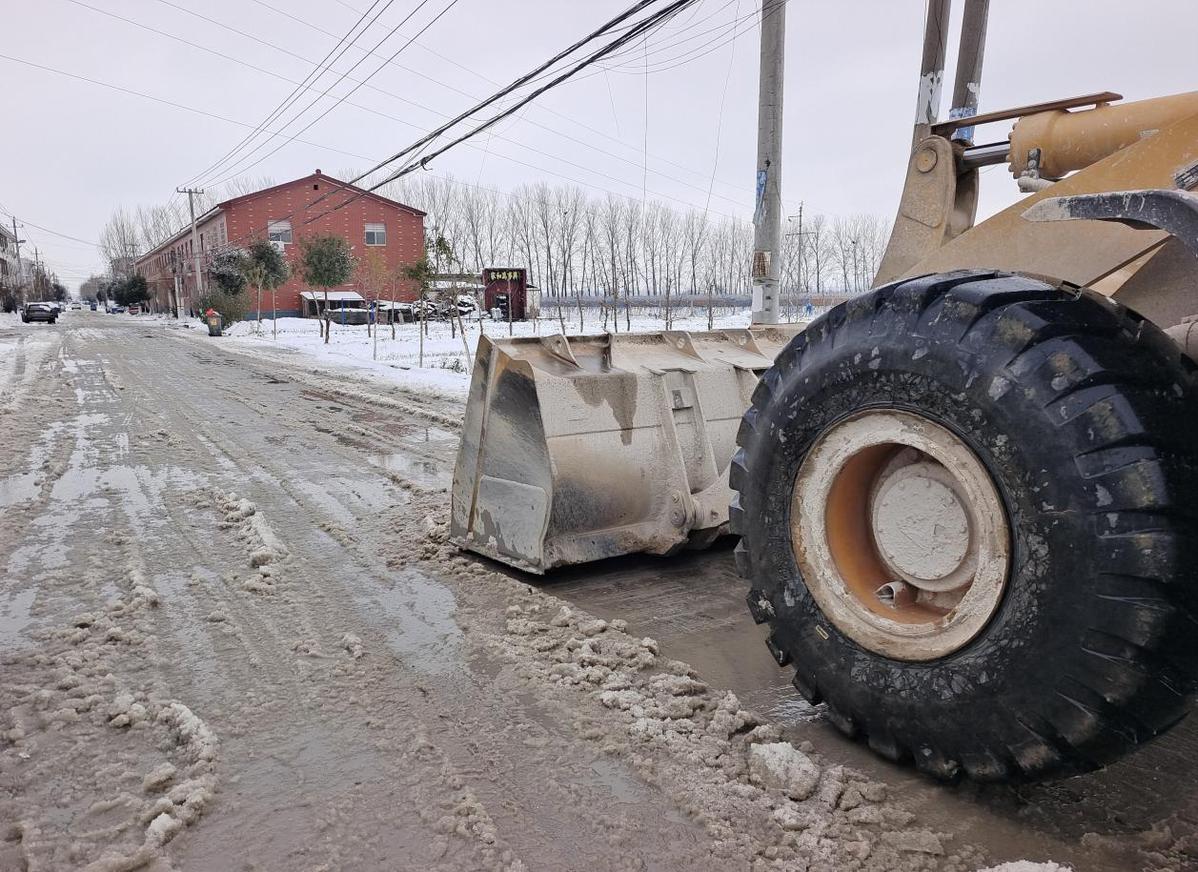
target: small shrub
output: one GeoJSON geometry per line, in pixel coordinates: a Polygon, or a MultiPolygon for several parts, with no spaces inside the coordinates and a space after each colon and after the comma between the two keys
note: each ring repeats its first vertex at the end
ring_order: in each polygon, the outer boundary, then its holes
{"type": "Polygon", "coordinates": [[[211,308],[220,313],[226,326],[246,318],[249,312],[249,301],[246,293],[229,294],[215,290],[211,290],[199,299],[199,308],[201,314],[211,308]]]}

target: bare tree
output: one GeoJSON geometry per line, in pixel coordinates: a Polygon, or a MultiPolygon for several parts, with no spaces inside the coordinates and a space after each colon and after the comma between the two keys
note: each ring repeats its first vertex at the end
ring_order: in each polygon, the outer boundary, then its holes
{"type": "Polygon", "coordinates": [[[129,277],[132,273],[133,263],[143,250],[136,214],[132,214],[123,207],[118,207],[100,232],[99,245],[101,253],[107,261],[111,275],[129,277]]]}

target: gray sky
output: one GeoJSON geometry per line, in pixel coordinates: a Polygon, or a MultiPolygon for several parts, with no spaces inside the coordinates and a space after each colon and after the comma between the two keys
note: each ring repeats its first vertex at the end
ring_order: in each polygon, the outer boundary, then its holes
{"type": "MultiPolygon", "coordinates": [[[[0,58],[7,121],[0,129],[0,210],[28,222],[22,231],[71,288],[102,262],[94,248],[35,227],[94,241],[114,206],[158,203],[236,144],[251,129],[213,116],[255,126],[337,41],[252,0],[4,0],[2,54],[189,106],[207,116],[0,58]],[[89,9],[81,2],[227,55],[221,57],[89,9]],[[250,39],[188,14],[189,9],[250,35],[250,39]]],[[[751,17],[757,0],[702,0],[648,42],[648,77],[640,48],[583,80],[559,88],[489,136],[436,161],[433,170],[504,191],[526,181],[577,182],[600,197],[606,191],[704,208],[714,167],[710,213],[750,217],[755,140],[757,33],[751,17]]],[[[784,186],[785,209],[838,214],[869,212],[891,217],[900,189],[913,116],[923,13],[923,0],[789,1],[784,186]]],[[[366,108],[339,105],[295,141],[244,173],[284,180],[321,168],[328,172],[363,168],[535,65],[628,5],[626,0],[459,0],[444,16],[350,99],[366,108]]],[[[1184,25],[1195,7],[1185,0],[1102,0],[993,0],[981,110],[1111,89],[1133,99],[1194,89],[1192,33],[1184,25]]],[[[340,36],[371,0],[265,0],[272,7],[340,36]]],[[[983,211],[993,211],[1017,196],[1004,166],[984,175],[983,211]]],[[[379,50],[389,55],[450,1],[431,0],[379,50]]],[[[358,45],[372,47],[418,3],[396,0],[358,45]]],[[[344,82],[316,107],[328,107],[353,84],[344,82]]],[[[372,73],[382,59],[368,58],[353,75],[372,73]]],[[[347,68],[363,54],[352,49],[335,69],[347,68]]],[[[287,130],[294,132],[319,113],[315,108],[287,130]]],[[[235,166],[205,178],[208,184],[240,169],[235,166]]],[[[332,76],[286,115],[310,103],[332,76]]],[[[252,157],[260,158],[284,140],[278,139],[252,157]]]]}

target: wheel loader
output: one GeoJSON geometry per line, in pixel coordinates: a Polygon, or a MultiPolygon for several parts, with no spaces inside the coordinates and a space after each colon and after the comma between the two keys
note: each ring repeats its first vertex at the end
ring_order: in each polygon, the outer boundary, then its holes
{"type": "Polygon", "coordinates": [[[731,532],[752,618],[769,628],[767,646],[780,665],[793,667],[795,688],[845,734],[937,778],[1022,782],[1101,768],[1174,726],[1186,715],[1198,675],[1198,378],[1198,194],[1198,92],[1130,102],[1109,91],[977,115],[977,99],[987,10],[984,0],[966,2],[951,112],[938,117],[950,0],[931,0],[927,13],[918,110],[902,198],[874,287],[804,326],[761,324],[738,330],[480,341],[452,489],[451,537],[461,546],[530,573],[635,552],[667,555],[731,532]],[[982,222],[975,221],[980,169],[1003,164],[1026,197],[982,222]],[[974,139],[1001,124],[991,142],[974,139]]]}

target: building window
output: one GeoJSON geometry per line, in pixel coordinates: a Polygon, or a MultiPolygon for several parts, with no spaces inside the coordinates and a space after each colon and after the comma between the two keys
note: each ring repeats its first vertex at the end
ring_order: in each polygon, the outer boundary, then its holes
{"type": "Polygon", "coordinates": [[[386,245],[386,232],[384,223],[367,223],[365,226],[365,244],[368,246],[381,246],[386,245]]]}
{"type": "Polygon", "coordinates": [[[289,244],[293,242],[292,231],[290,220],[268,221],[268,239],[272,242],[279,242],[285,244],[289,244]]]}

